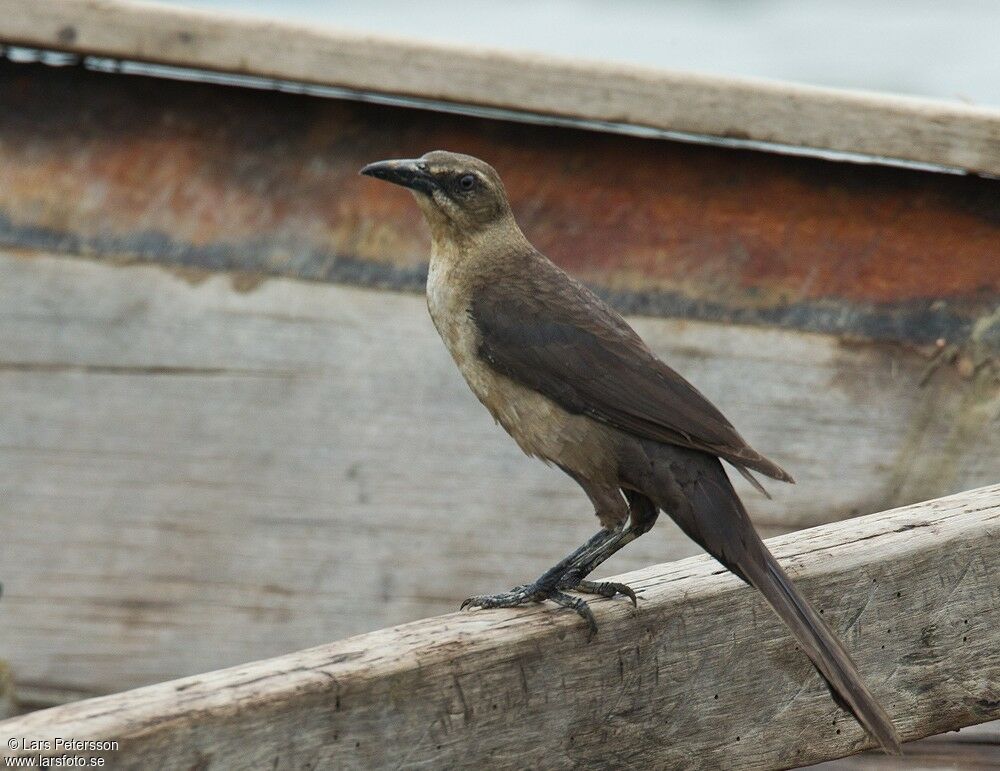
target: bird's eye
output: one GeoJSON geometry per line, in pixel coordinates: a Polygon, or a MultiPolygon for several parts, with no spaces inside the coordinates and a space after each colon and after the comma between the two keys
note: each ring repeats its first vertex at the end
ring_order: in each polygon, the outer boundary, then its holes
{"type": "Polygon", "coordinates": [[[471,191],[475,185],[475,176],[472,174],[466,174],[459,179],[459,186],[462,191],[471,191]]]}

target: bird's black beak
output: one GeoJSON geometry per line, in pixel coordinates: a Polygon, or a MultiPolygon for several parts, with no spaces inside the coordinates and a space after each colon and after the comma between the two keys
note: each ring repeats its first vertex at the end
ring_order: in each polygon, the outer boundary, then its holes
{"type": "Polygon", "coordinates": [[[360,170],[360,174],[373,177],[379,179],[430,195],[438,186],[432,175],[428,172],[426,163],[418,159],[405,159],[403,160],[386,160],[369,164],[360,170]]]}

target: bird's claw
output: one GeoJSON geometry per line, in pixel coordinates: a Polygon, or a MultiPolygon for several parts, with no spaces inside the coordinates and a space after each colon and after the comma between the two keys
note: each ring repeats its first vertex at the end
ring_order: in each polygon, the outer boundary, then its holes
{"type": "Polygon", "coordinates": [[[491,595],[484,595],[469,597],[462,602],[460,609],[464,610],[471,607],[475,607],[487,609],[515,607],[533,601],[537,602],[545,599],[544,594],[530,586],[523,585],[516,587],[508,592],[491,595]]]}
{"type": "Polygon", "coordinates": [[[563,607],[573,610],[586,621],[589,629],[588,642],[597,634],[597,621],[585,600],[565,594],[557,588],[547,588],[534,585],[518,586],[506,593],[470,597],[463,601],[460,607],[461,610],[474,607],[486,609],[516,607],[531,602],[540,602],[547,599],[563,607]]]}
{"type": "Polygon", "coordinates": [[[585,620],[588,626],[588,642],[596,636],[598,629],[596,620],[588,604],[582,598],[576,598],[554,589],[550,593],[547,598],[561,606],[573,610],[585,620]]]}
{"type": "Polygon", "coordinates": [[[637,598],[635,593],[628,585],[616,582],[584,580],[579,572],[571,569],[562,576],[558,584],[558,589],[578,591],[582,593],[595,594],[607,598],[612,598],[619,594],[626,596],[632,603],[637,608],[637,598]]]}
{"type": "Polygon", "coordinates": [[[637,607],[637,597],[633,589],[625,584],[614,582],[581,580],[574,585],[560,585],[560,588],[571,589],[579,592],[598,595],[607,598],[612,598],[619,594],[625,596],[630,600],[634,607],[637,607]]]}

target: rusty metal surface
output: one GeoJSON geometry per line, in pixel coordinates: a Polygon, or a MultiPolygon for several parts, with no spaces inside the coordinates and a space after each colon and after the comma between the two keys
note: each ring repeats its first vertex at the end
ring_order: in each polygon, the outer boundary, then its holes
{"type": "Polygon", "coordinates": [[[1000,303],[1000,181],[844,163],[473,118],[287,94],[3,62],[0,70],[0,244],[117,259],[143,259],[216,270],[236,270],[411,289],[419,288],[426,270],[427,235],[409,195],[356,176],[365,162],[444,148],[481,155],[501,171],[522,227],[538,247],[630,311],[784,326],[888,340],[965,340],[975,323],[1000,303]]]}

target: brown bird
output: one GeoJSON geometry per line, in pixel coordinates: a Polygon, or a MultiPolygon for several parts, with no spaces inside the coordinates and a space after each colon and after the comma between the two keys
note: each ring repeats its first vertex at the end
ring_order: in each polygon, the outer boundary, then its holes
{"type": "Polygon", "coordinates": [[[738,577],[760,591],[789,628],[828,685],[832,695],[888,753],[899,754],[900,742],[891,720],[863,682],[854,663],[837,637],[799,592],[757,534],[719,459],[724,460],[763,491],[751,471],[792,483],[791,475],[750,447],[718,409],[690,383],[656,357],[620,315],[530,245],[514,219],[501,178],[487,162],[465,155],[435,150],[418,159],[382,161],[368,165],[360,173],[411,189],[433,234],[426,298],[433,322],[472,391],[525,452],[559,467],[582,487],[595,508],[602,530],[532,583],[502,594],[468,598],[461,607],[510,607],[546,599],[579,612],[596,633],[595,619],[584,600],[563,593],[565,589],[607,596],[626,595],[635,603],[635,593],[623,584],[590,581],[585,578],[615,552],[651,529],[661,509],[674,519],[683,531],[738,577]]]}

